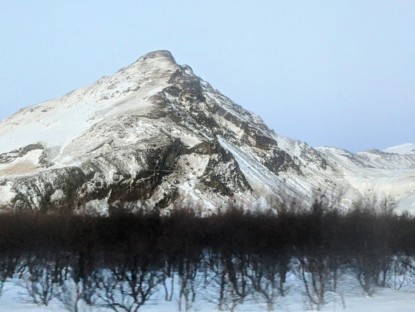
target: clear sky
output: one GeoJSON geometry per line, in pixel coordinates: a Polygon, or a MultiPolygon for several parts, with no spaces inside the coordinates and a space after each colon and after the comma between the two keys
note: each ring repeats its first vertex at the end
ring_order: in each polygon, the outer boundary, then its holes
{"type": "Polygon", "coordinates": [[[261,116],[269,126],[279,134],[304,141],[313,146],[327,145],[341,147],[354,151],[386,147],[415,141],[415,0],[409,0],[284,0],[209,0],[204,1],[188,0],[121,0],[0,0],[0,119],[4,119],[22,107],[42,102],[93,82],[104,75],[108,75],[133,62],[141,55],[153,50],[170,49],[179,64],[190,64],[194,72],[237,103],[261,116]]]}

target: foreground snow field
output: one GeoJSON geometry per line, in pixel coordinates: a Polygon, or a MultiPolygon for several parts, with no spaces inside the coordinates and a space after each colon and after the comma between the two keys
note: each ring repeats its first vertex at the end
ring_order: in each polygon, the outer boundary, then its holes
{"type": "MultiPolygon", "coordinates": [[[[415,309],[415,289],[392,290],[392,289],[377,288],[374,295],[370,297],[366,295],[360,290],[358,285],[349,285],[339,292],[328,295],[328,303],[322,306],[319,310],[308,303],[306,298],[302,294],[304,286],[293,282],[289,287],[289,292],[286,297],[277,299],[273,311],[328,311],[379,312],[389,312],[393,311],[406,312],[413,312],[415,309]]],[[[75,311],[65,307],[61,301],[56,300],[52,300],[47,307],[30,303],[30,299],[24,297],[24,289],[17,280],[10,280],[4,286],[3,293],[0,299],[0,312],[20,311],[33,312],[42,312],[53,311],[60,312],[75,311]]],[[[187,310],[182,305],[182,310],[179,310],[179,301],[176,297],[172,302],[167,302],[162,299],[159,300],[153,299],[138,310],[152,312],[161,311],[198,311],[202,312],[219,311],[217,307],[213,304],[208,302],[209,298],[192,303],[191,307],[187,310]]],[[[234,311],[247,311],[245,312],[267,311],[267,304],[258,300],[247,300],[247,302],[238,306],[234,311]]],[[[79,304],[78,311],[83,312],[113,311],[112,309],[100,307],[90,307],[84,304],[79,304]]],[[[155,297],[163,297],[162,293],[153,295],[155,297]]],[[[224,311],[232,311],[229,309],[224,309],[224,311]]]]}
{"type": "MultiPolygon", "coordinates": [[[[0,311],[4,312],[15,311],[40,312],[55,311],[101,312],[108,311],[146,311],[150,312],[163,311],[249,311],[340,311],[386,312],[395,311],[404,312],[415,311],[415,277],[412,271],[403,275],[393,274],[389,275],[386,281],[388,287],[372,287],[370,297],[357,281],[356,276],[347,270],[340,274],[337,283],[336,292],[325,290],[324,303],[320,305],[312,302],[317,296],[313,289],[311,272],[305,272],[304,276],[299,273],[299,268],[294,264],[293,269],[287,273],[286,279],[282,289],[270,288],[269,280],[265,279],[241,299],[241,290],[243,278],[237,274],[236,288],[230,288],[226,285],[219,289],[221,282],[216,273],[199,268],[195,275],[186,280],[175,273],[153,289],[147,288],[148,284],[143,283],[142,288],[137,288],[138,292],[150,290],[147,297],[142,304],[132,300],[133,293],[127,285],[131,282],[118,280],[115,285],[111,277],[110,270],[103,270],[97,278],[97,287],[94,301],[94,305],[87,305],[83,299],[77,300],[77,295],[82,290],[80,284],[76,285],[72,280],[68,280],[48,297],[48,306],[33,303],[35,297],[40,301],[43,295],[47,296],[52,284],[45,283],[41,285],[23,271],[18,274],[22,276],[8,279],[1,284],[0,311]],[[107,302],[113,303],[113,309],[106,307],[107,302]],[[309,288],[308,296],[305,284],[305,279],[309,288]],[[130,310],[122,308],[121,303],[130,308],[130,310]],[[108,284],[102,288],[103,280],[108,284]]],[[[256,284],[253,278],[249,278],[246,282],[249,287],[256,284]]],[[[44,271],[43,280],[47,281],[47,275],[44,271]]],[[[143,281],[149,281],[148,277],[144,277],[143,281]]],[[[254,276],[261,279],[261,274],[254,276]]]]}

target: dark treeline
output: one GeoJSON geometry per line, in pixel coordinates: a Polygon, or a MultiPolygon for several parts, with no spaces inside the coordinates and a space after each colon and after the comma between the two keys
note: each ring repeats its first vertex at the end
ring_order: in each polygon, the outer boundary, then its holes
{"type": "Polygon", "coordinates": [[[320,201],[316,201],[310,209],[283,209],[264,211],[253,211],[231,208],[225,212],[201,218],[192,209],[175,209],[169,215],[163,216],[156,212],[146,213],[142,212],[132,213],[125,210],[115,210],[108,216],[93,216],[85,215],[30,213],[0,214],[0,249],[5,250],[26,250],[35,249],[96,252],[110,250],[122,251],[127,250],[139,251],[149,247],[158,253],[174,254],[177,250],[187,250],[197,252],[208,247],[215,251],[228,252],[242,251],[263,254],[270,254],[281,251],[314,253],[318,251],[330,252],[332,250],[339,254],[355,254],[368,252],[374,255],[404,253],[412,256],[415,251],[415,218],[408,214],[397,215],[388,210],[373,207],[369,209],[364,205],[356,205],[351,210],[343,211],[329,208],[320,201]]]}

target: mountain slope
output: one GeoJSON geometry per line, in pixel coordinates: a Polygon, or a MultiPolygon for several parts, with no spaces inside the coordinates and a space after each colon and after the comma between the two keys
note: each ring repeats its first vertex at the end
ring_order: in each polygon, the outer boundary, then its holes
{"type": "MultiPolygon", "coordinates": [[[[88,87],[74,91],[60,98],[24,109],[0,123],[0,206],[4,209],[64,209],[78,211],[104,212],[111,206],[124,206],[169,209],[176,204],[187,205],[201,209],[202,213],[214,212],[234,201],[251,206],[261,206],[266,198],[298,197],[308,202],[321,191],[334,196],[339,191],[347,193],[342,205],[347,205],[368,190],[361,186],[367,175],[395,175],[385,183],[408,185],[404,192],[407,196],[412,184],[411,175],[414,171],[414,159],[410,156],[374,151],[357,155],[328,148],[316,150],[303,143],[278,136],[264,124],[260,118],[237,105],[194,74],[189,66],[179,66],[168,51],[157,51],[145,55],[134,63],[109,77],[104,77],[88,87]]],[[[392,189],[391,195],[408,202],[408,198],[392,189]]],[[[370,178],[368,183],[383,185],[381,179],[370,178]]]]}
{"type": "Polygon", "coordinates": [[[388,148],[384,150],[384,152],[391,153],[393,153],[403,155],[414,155],[415,157],[415,144],[408,143],[388,148]]]}
{"type": "Polygon", "coordinates": [[[331,161],[336,162],[341,170],[341,174],[343,178],[352,188],[356,190],[362,195],[368,197],[389,198],[395,201],[400,211],[405,210],[413,211],[415,208],[415,158],[410,155],[392,153],[375,150],[354,154],[344,150],[333,148],[319,148],[318,150],[326,155],[331,161]]]}

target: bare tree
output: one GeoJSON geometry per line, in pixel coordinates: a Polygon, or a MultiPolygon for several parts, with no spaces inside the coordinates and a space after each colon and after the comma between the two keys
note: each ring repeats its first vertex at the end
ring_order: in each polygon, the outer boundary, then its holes
{"type": "Polygon", "coordinates": [[[337,266],[333,265],[331,257],[322,254],[318,254],[313,256],[306,256],[298,257],[300,268],[300,275],[305,288],[305,292],[310,304],[315,305],[318,310],[327,302],[325,296],[328,291],[335,291],[335,287],[337,278],[337,266]]]}
{"type": "Polygon", "coordinates": [[[144,305],[154,292],[156,287],[162,280],[160,272],[148,269],[147,265],[143,264],[138,264],[131,266],[118,266],[109,270],[101,270],[95,273],[95,285],[97,289],[96,294],[98,298],[98,305],[112,310],[116,312],[124,311],[127,312],[137,312],[140,307],[144,305]]]}
{"type": "Polygon", "coordinates": [[[62,288],[58,298],[62,303],[67,311],[72,312],[80,312],[79,306],[82,299],[84,295],[83,286],[81,282],[77,283],[72,279],[68,279],[62,286],[62,288]]]}
{"type": "Polygon", "coordinates": [[[179,293],[178,305],[179,311],[189,311],[196,298],[196,289],[195,284],[198,271],[198,267],[197,262],[192,261],[189,259],[183,259],[179,263],[179,267],[178,272],[180,288],[179,293]]]}
{"type": "Polygon", "coordinates": [[[280,296],[284,296],[287,290],[284,285],[287,271],[288,270],[287,263],[283,261],[284,257],[278,255],[275,259],[268,257],[254,257],[249,261],[250,267],[248,271],[248,277],[251,281],[255,295],[264,300],[267,306],[267,311],[273,311],[277,300],[280,296]]]}
{"type": "Polygon", "coordinates": [[[55,297],[59,287],[54,274],[54,270],[56,270],[53,259],[50,258],[45,255],[45,256],[33,258],[30,258],[27,264],[27,271],[23,274],[24,284],[27,294],[35,304],[48,306],[49,302],[55,297]]]}

